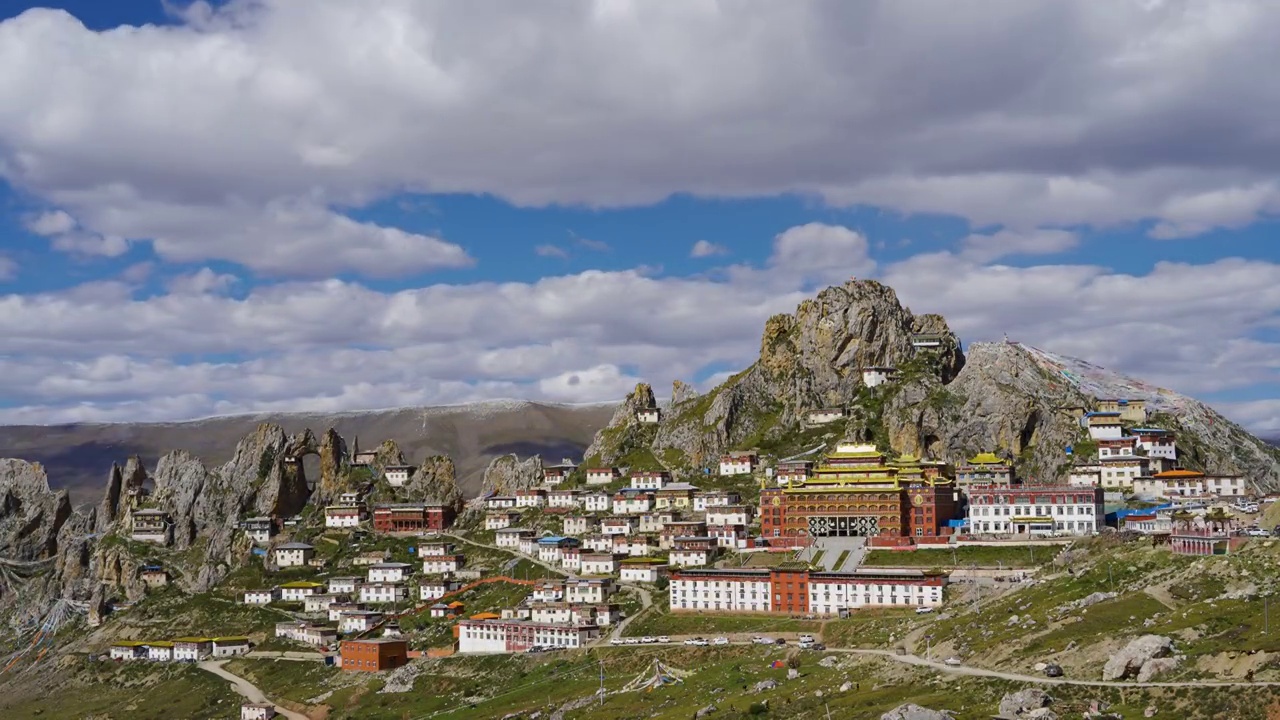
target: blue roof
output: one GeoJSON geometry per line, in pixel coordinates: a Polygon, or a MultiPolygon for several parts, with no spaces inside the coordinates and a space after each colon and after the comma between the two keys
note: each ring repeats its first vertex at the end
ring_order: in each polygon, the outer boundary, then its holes
{"type": "Polygon", "coordinates": [[[558,536],[547,536],[538,539],[538,544],[558,544],[567,540],[572,540],[569,538],[558,536]]]}
{"type": "Polygon", "coordinates": [[[969,525],[969,521],[966,517],[965,519],[952,519],[946,521],[946,527],[959,528],[966,527],[969,525]]]}
{"type": "Polygon", "coordinates": [[[1138,433],[1163,433],[1172,434],[1173,431],[1165,429],[1159,428],[1134,428],[1131,432],[1138,433]]]}
{"type": "Polygon", "coordinates": [[[1107,417],[1118,417],[1122,414],[1118,412],[1108,411],[1104,412],[1100,411],[1085,413],[1085,417],[1094,417],[1098,416],[1107,417]]]}

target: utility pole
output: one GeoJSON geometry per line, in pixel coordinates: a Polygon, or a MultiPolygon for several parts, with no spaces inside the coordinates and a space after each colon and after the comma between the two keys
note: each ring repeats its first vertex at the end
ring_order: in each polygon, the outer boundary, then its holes
{"type": "Polygon", "coordinates": [[[1269,595],[1264,595],[1264,634],[1269,634],[1269,595]]]}
{"type": "Polygon", "coordinates": [[[605,675],[602,657],[600,660],[600,672],[599,703],[602,707],[604,696],[604,681],[605,675]]]}

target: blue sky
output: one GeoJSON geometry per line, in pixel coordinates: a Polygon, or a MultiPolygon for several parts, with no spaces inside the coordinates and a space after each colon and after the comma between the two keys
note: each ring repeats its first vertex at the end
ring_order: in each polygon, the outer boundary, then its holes
{"type": "Polygon", "coordinates": [[[820,287],[858,274],[889,281],[915,312],[943,312],[967,343],[1010,337],[1106,365],[1205,399],[1258,432],[1280,431],[1280,260],[1275,244],[1280,140],[1269,130],[1280,102],[1257,69],[1280,57],[1264,30],[1280,24],[1268,3],[1120,2],[1110,14],[1089,3],[984,4],[979,12],[914,3],[792,3],[749,12],[731,6],[572,2],[475,6],[427,1],[408,7],[328,0],[301,7],[276,0],[190,5],[135,1],[47,3],[65,13],[6,3],[0,16],[0,137],[0,333],[0,421],[150,420],[258,410],[335,410],[515,397],[580,403],[616,399],[638,380],[711,382],[752,360],[763,320],[820,287]]]}

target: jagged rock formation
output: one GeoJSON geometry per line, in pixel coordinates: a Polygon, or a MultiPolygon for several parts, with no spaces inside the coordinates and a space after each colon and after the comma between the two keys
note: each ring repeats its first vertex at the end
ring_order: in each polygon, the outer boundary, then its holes
{"type": "Polygon", "coordinates": [[[911,703],[907,703],[899,706],[881,715],[881,720],[954,720],[954,716],[947,710],[935,710],[911,703]]]}
{"type": "Polygon", "coordinates": [[[1131,641],[1127,646],[1110,657],[1103,668],[1103,681],[1119,680],[1136,675],[1140,677],[1147,670],[1144,682],[1157,672],[1168,669],[1160,660],[1170,658],[1174,651],[1173,641],[1168,637],[1156,635],[1145,635],[1131,641]],[[1156,662],[1159,666],[1148,672],[1146,666],[1156,662]]]}
{"type": "Polygon", "coordinates": [[[543,466],[540,456],[530,457],[523,461],[513,454],[496,457],[485,471],[481,494],[482,497],[489,494],[511,494],[517,490],[531,488],[541,483],[543,466]]]}
{"type": "Polygon", "coordinates": [[[1253,479],[1263,491],[1280,489],[1280,454],[1202,403],[1084,363],[1013,342],[975,343],[965,352],[941,315],[912,315],[889,288],[875,281],[853,280],[802,302],[793,315],[777,315],[766,321],[758,361],[706,394],[695,395],[679,384],[673,388],[673,400],[657,426],[636,424],[634,410],[653,401],[649,385],[640,385],[617,410],[610,424],[599,432],[587,452],[588,463],[665,467],[679,475],[710,466],[725,450],[787,445],[781,440],[800,436],[808,410],[839,405],[850,412],[847,422],[832,424],[826,443],[844,438],[878,444],[882,449],[957,463],[980,451],[994,451],[1016,462],[1020,475],[1040,481],[1061,480],[1073,457],[1065,451],[1087,437],[1071,410],[1092,407],[1099,398],[1145,399],[1153,411],[1147,423],[1173,430],[1185,465],[1212,473],[1241,474],[1253,479]],[[896,367],[896,379],[873,389],[864,385],[861,368],[896,367]],[[936,340],[937,347],[914,347],[913,338],[936,340]]]}
{"type": "Polygon", "coordinates": [[[456,468],[452,459],[444,455],[432,455],[420,462],[407,483],[401,490],[407,499],[442,503],[452,506],[458,511],[462,508],[465,498],[457,482],[456,468]]]}
{"type": "Polygon", "coordinates": [[[38,464],[12,459],[0,459],[0,570],[0,609],[15,612],[19,623],[39,620],[55,598],[66,596],[87,600],[89,584],[87,578],[89,559],[86,551],[95,522],[96,509],[86,515],[74,512],[66,491],[51,491],[44,469],[38,464]]]}

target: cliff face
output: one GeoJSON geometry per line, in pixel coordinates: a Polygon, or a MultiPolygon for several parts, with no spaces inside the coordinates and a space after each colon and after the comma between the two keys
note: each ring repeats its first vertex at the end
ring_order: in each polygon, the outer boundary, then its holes
{"type": "Polygon", "coordinates": [[[994,451],[1015,460],[1022,475],[1041,481],[1061,480],[1072,458],[1065,451],[1086,436],[1069,408],[1093,407],[1097,398],[1146,399],[1153,412],[1149,423],[1175,430],[1185,465],[1214,473],[1245,474],[1265,490],[1280,489],[1280,468],[1277,452],[1198,401],[1075,360],[1014,343],[977,343],[965,355],[945,319],[938,315],[912,316],[890,288],[873,281],[854,280],[802,302],[794,314],[776,316],[766,321],[757,362],[702,396],[679,384],[658,425],[639,425],[634,411],[653,397],[648,385],[642,385],[618,408],[611,423],[599,432],[587,453],[588,462],[669,469],[679,475],[711,466],[726,450],[760,448],[782,454],[845,438],[873,442],[888,450],[958,463],[980,451],[994,451]],[[825,434],[808,432],[802,425],[806,412],[821,407],[843,407],[850,413],[846,422],[824,426],[825,434]],[[898,370],[896,380],[874,388],[864,386],[862,368],[892,367],[898,370]],[[936,346],[917,348],[912,339],[936,342],[936,346]]]}
{"type": "Polygon", "coordinates": [[[489,494],[508,495],[520,489],[527,489],[541,484],[543,467],[540,456],[533,456],[522,461],[513,454],[498,457],[491,461],[484,475],[481,497],[489,494]]]}
{"type": "Polygon", "coordinates": [[[0,459],[0,610],[14,614],[17,623],[40,621],[55,599],[66,596],[87,597],[91,583],[88,577],[89,559],[87,548],[91,545],[96,509],[87,515],[74,512],[66,491],[50,491],[45,471],[40,465],[14,459],[0,459]]]}

